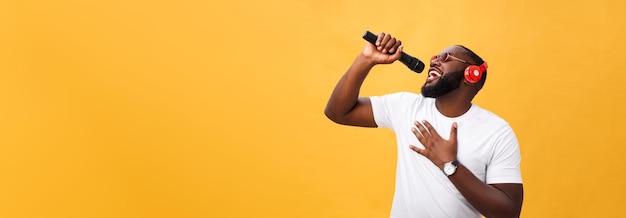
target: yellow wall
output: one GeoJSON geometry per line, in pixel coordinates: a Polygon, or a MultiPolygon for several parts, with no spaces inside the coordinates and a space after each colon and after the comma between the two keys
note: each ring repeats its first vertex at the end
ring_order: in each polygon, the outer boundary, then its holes
{"type": "MultiPolygon", "coordinates": [[[[366,43],[360,37],[365,29],[390,32],[404,41],[406,53],[425,59],[452,44],[466,44],[489,62],[489,81],[474,102],[506,118],[514,128],[521,144],[526,194],[522,217],[613,217],[622,215],[626,204],[625,117],[626,75],[623,71],[626,47],[626,2],[617,0],[551,2],[547,1],[404,1],[392,2],[355,0],[257,1],[81,1],[64,0],[58,1],[4,1],[0,3],[0,217],[388,217],[393,191],[396,144],[391,131],[340,126],[326,120],[322,111],[333,87],[366,43]]],[[[399,91],[418,91],[426,76],[414,74],[399,64],[376,67],[363,86],[362,95],[376,95],[399,91]]]]}

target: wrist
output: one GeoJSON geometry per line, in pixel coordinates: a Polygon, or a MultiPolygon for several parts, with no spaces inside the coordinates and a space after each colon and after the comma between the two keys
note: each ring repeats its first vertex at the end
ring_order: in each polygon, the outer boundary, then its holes
{"type": "Polygon", "coordinates": [[[455,160],[447,162],[444,163],[442,169],[443,173],[447,176],[449,176],[453,175],[456,171],[458,167],[458,165],[460,165],[459,161],[456,158],[455,160]]]}
{"type": "Polygon", "coordinates": [[[362,53],[360,53],[357,57],[356,61],[355,59],[355,64],[369,68],[371,68],[377,64],[371,57],[366,55],[362,53]]]}
{"type": "Polygon", "coordinates": [[[458,160],[456,156],[448,158],[443,158],[439,159],[436,163],[436,167],[437,165],[440,169],[444,169],[443,168],[446,163],[454,162],[452,161],[458,161],[458,160]]]}

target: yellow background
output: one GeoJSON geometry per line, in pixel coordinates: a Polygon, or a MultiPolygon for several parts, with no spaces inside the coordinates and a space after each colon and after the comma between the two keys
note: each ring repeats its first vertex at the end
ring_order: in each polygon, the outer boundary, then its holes
{"type": "MultiPolygon", "coordinates": [[[[322,112],[333,87],[366,43],[360,37],[365,30],[389,32],[403,40],[406,52],[425,60],[451,44],[464,44],[489,62],[489,80],[474,102],[510,121],[520,141],[523,161],[522,170],[526,189],[522,217],[614,217],[622,215],[626,204],[624,148],[626,75],[624,71],[626,44],[626,2],[617,0],[583,1],[364,1],[360,0],[176,1],[73,1],[0,1],[0,217],[389,217],[395,176],[395,140],[391,131],[340,126],[326,119],[322,112]]],[[[418,92],[426,74],[414,74],[400,63],[376,67],[364,84],[361,95],[377,95],[400,91],[418,92]]]]}

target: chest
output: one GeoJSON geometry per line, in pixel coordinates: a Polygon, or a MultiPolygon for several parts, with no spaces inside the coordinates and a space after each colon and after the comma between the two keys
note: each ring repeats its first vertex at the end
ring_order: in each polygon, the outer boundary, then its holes
{"type": "Polygon", "coordinates": [[[418,161],[420,159],[414,158],[410,158],[410,155],[420,155],[409,149],[405,149],[410,145],[415,145],[423,149],[423,146],[411,130],[415,126],[413,122],[426,120],[431,124],[436,132],[445,140],[449,140],[452,124],[456,122],[458,124],[457,135],[457,157],[459,161],[477,176],[480,180],[485,181],[487,168],[493,155],[494,138],[494,134],[488,125],[479,120],[465,119],[450,119],[446,118],[442,119],[436,116],[431,116],[427,114],[421,114],[415,113],[409,120],[401,123],[396,123],[394,130],[397,138],[399,155],[406,155],[407,159],[418,161]]]}

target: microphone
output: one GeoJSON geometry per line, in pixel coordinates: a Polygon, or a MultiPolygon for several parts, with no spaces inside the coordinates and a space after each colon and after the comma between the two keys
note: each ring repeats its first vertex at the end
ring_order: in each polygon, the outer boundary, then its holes
{"type": "MultiPolygon", "coordinates": [[[[403,52],[402,53],[399,61],[404,64],[411,70],[417,73],[421,73],[426,65],[423,62],[418,59],[403,52]]],[[[363,36],[364,39],[369,42],[375,45],[377,39],[376,35],[367,30],[366,31],[363,36]]]]}

